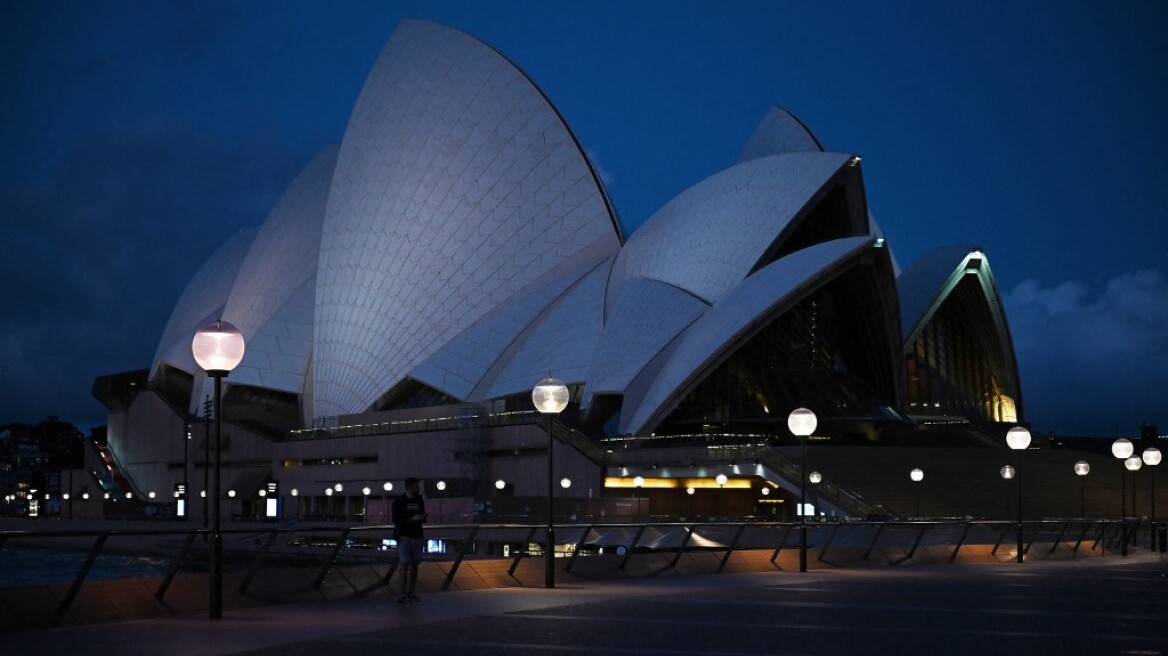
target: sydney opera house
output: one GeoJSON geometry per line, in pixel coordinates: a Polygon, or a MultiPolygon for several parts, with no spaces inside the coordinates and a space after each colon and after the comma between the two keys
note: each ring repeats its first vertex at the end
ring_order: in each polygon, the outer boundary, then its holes
{"type": "MultiPolygon", "coordinates": [[[[293,181],[261,226],[235,234],[208,259],[179,297],[148,369],[100,377],[93,391],[111,412],[102,486],[170,496],[180,486],[196,495],[203,489],[211,381],[191,357],[192,335],[217,317],[238,326],[247,343],[243,362],[223,381],[224,487],[239,491],[240,512],[268,484],[298,516],[347,513],[409,475],[443,485],[457,515],[481,510],[483,499],[541,496],[550,428],[565,497],[600,499],[608,488],[630,487],[631,462],[659,470],[658,487],[695,485],[712,464],[743,456],[762,469],[790,439],[786,415],[802,405],[819,415],[816,439],[826,443],[904,443],[946,426],[973,439],[1024,419],[1020,379],[1004,309],[985,253],[973,245],[943,247],[902,268],[867,206],[861,157],[829,150],[787,110],[760,108],[761,120],[737,161],[675,197],[628,235],[584,147],[537,85],[498,51],[455,29],[419,20],[402,22],[376,61],[356,102],[342,143],[320,153],[293,181]],[[568,384],[571,404],[551,425],[532,409],[531,387],[549,374],[568,384]]],[[[741,474],[747,485],[791,486],[777,466],[741,474]]]]}

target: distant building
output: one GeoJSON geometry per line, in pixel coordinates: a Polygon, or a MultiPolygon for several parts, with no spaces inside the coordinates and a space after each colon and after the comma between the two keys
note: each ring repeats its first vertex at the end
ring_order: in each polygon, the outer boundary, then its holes
{"type": "Polygon", "coordinates": [[[449,481],[451,498],[482,500],[500,479],[509,494],[539,496],[546,435],[531,411],[530,388],[549,373],[567,382],[572,396],[556,458],[576,480],[569,494],[599,496],[616,457],[606,452],[650,439],[706,436],[711,447],[787,435],[786,416],[796,406],[813,408],[827,437],[870,440],[913,433],[918,423],[978,425],[1024,421],[1021,386],[1005,312],[984,252],[974,245],[942,248],[902,271],[867,206],[860,156],[828,151],[793,114],[770,108],[735,163],[678,195],[628,236],[583,148],[544,93],[504,56],[464,33],[432,23],[407,20],[396,31],[370,72],[340,146],[326,149],[293,182],[261,227],[234,235],[196,274],[175,307],[149,370],[98,378],[94,394],[110,408],[109,453],[132,487],[170,493],[181,481],[202,490],[209,434],[202,422],[212,386],[190,355],[192,333],[210,319],[221,318],[239,327],[247,340],[246,358],[225,382],[227,486],[252,500],[266,482],[278,482],[283,496],[297,488],[297,514],[346,514],[407,474],[449,481]],[[341,506],[323,490],[340,482],[341,506]]]}

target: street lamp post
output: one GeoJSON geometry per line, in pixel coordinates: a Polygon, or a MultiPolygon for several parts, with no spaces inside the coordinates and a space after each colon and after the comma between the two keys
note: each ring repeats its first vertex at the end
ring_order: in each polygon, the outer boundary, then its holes
{"type": "Polygon", "coordinates": [[[1078,475],[1080,482],[1080,517],[1085,519],[1085,493],[1084,488],[1085,478],[1088,474],[1090,470],[1090,466],[1088,462],[1081,460],[1074,463],[1074,472],[1078,475]]]}
{"type": "Polygon", "coordinates": [[[819,486],[822,480],[822,474],[817,471],[812,471],[808,476],[808,480],[813,484],[813,497],[812,512],[815,513],[814,517],[818,518],[819,514],[818,497],[818,492],[819,486]]]}
{"type": "Polygon", "coordinates": [[[549,376],[539,381],[533,389],[532,397],[536,410],[548,416],[547,497],[547,518],[545,556],[545,588],[555,588],[554,557],[554,453],[553,418],[567,407],[569,399],[569,390],[562,381],[549,376]]]}
{"type": "Polygon", "coordinates": [[[640,505],[640,492],[644,484],[644,479],[641,475],[634,478],[634,494],[635,516],[638,523],[641,521],[640,505]]]}
{"type": "MultiPolygon", "coordinates": [[[[724,473],[720,473],[715,477],[715,482],[718,486],[720,491],[723,490],[728,481],[728,477],[724,473]]],[[[723,498],[722,492],[719,492],[718,497],[718,515],[724,515],[723,498]]],[[[723,516],[720,521],[725,521],[723,516]]]]}
{"type": "MultiPolygon", "coordinates": [[[[1006,437],[1007,443],[1012,450],[1023,451],[1028,448],[1031,442],[1031,435],[1028,430],[1017,425],[1009,430],[1006,437]]],[[[1017,510],[1018,514],[1017,535],[1017,562],[1022,564],[1024,555],[1022,504],[1022,492],[1021,477],[1017,476],[1017,510]]]]}
{"type": "MultiPolygon", "coordinates": [[[[1121,555],[1126,557],[1128,553],[1126,526],[1126,472],[1127,470],[1126,465],[1121,469],[1121,488],[1120,492],[1121,502],[1121,514],[1120,531],[1121,555]]],[[[1114,441],[1111,447],[1112,455],[1122,462],[1131,457],[1134,451],[1134,447],[1130,440],[1125,438],[1121,438],[1114,441]]]]}
{"type": "MultiPolygon", "coordinates": [[[[918,484],[922,482],[925,474],[921,468],[915,468],[910,471],[910,478],[913,482],[918,484]]],[[[915,497],[915,517],[920,519],[920,485],[915,485],[916,492],[915,497]]]]}
{"type": "MultiPolygon", "coordinates": [[[[1155,504],[1155,469],[1149,469],[1150,489],[1150,518],[1151,538],[1149,543],[1152,551],[1156,551],[1158,547],[1158,541],[1157,524],[1155,504]]],[[[1149,467],[1155,467],[1160,464],[1162,456],[1160,450],[1154,447],[1149,447],[1143,451],[1141,457],[1144,464],[1149,467]]]]}
{"type": "Polygon", "coordinates": [[[1133,547],[1138,546],[1138,513],[1136,509],[1136,489],[1137,485],[1136,472],[1142,467],[1143,463],[1141,457],[1133,455],[1125,459],[1124,464],[1126,470],[1132,472],[1132,504],[1131,508],[1132,512],[1132,516],[1137,518],[1137,530],[1132,533],[1132,539],[1131,543],[1133,547]]]}
{"type": "Polygon", "coordinates": [[[798,408],[790,413],[788,420],[788,427],[791,433],[799,437],[801,448],[800,481],[800,554],[799,558],[800,572],[807,572],[807,537],[806,514],[806,477],[804,473],[806,469],[806,437],[813,433],[817,425],[816,414],[807,408],[798,408]]]}
{"type": "Polygon", "coordinates": [[[229,323],[216,320],[203,326],[195,333],[192,343],[192,354],[197,364],[214,380],[215,424],[215,455],[212,494],[210,494],[212,506],[212,536],[209,615],[213,619],[222,618],[222,541],[220,511],[220,489],[222,438],[222,380],[244,359],[245,341],[239,330],[229,323]]]}

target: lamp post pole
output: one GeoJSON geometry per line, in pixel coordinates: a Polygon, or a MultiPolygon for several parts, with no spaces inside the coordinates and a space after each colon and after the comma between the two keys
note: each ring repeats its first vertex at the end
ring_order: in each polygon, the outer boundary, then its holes
{"type": "Polygon", "coordinates": [[[214,472],[210,493],[212,508],[212,533],[209,613],[212,620],[222,618],[222,543],[220,509],[220,490],[222,443],[222,381],[243,359],[245,347],[244,340],[239,330],[227,322],[215,320],[200,328],[196,333],[192,342],[192,353],[196,362],[214,380],[215,424],[215,449],[214,472]]]}
{"type": "Polygon", "coordinates": [[[1133,455],[1125,459],[1124,464],[1126,470],[1132,472],[1132,516],[1137,518],[1136,526],[1136,530],[1131,532],[1131,546],[1138,546],[1138,525],[1139,527],[1138,514],[1136,508],[1136,485],[1137,481],[1136,474],[1143,464],[1141,457],[1133,455]]]}
{"type": "Polygon", "coordinates": [[[1080,481],[1080,518],[1085,518],[1085,478],[1090,470],[1090,465],[1086,461],[1080,460],[1075,463],[1074,470],[1078,476],[1080,481]]]}
{"type": "Polygon", "coordinates": [[[910,479],[915,483],[914,487],[916,492],[915,497],[915,517],[919,519],[920,517],[920,484],[923,480],[924,476],[923,470],[919,468],[915,468],[910,471],[910,479]]]}
{"type": "Polygon", "coordinates": [[[1127,439],[1121,438],[1114,441],[1111,447],[1112,454],[1124,464],[1121,470],[1121,487],[1120,492],[1121,502],[1120,535],[1121,555],[1125,557],[1128,555],[1128,550],[1126,524],[1126,459],[1130,457],[1134,451],[1134,445],[1127,439]]]}
{"type": "MultiPolygon", "coordinates": [[[[1006,440],[1009,447],[1020,452],[1026,450],[1031,442],[1031,435],[1028,430],[1019,426],[1010,429],[1007,433],[1006,440]]],[[[1018,513],[1017,536],[1017,563],[1023,563],[1024,555],[1024,546],[1022,504],[1022,490],[1021,477],[1018,475],[1017,490],[1017,505],[1018,513]]],[[[1021,452],[1019,458],[1021,465],[1021,452]]]]}
{"type": "MultiPolygon", "coordinates": [[[[1152,551],[1156,551],[1158,547],[1158,538],[1156,513],[1155,504],[1156,499],[1155,494],[1155,469],[1149,469],[1150,489],[1150,520],[1151,538],[1149,542],[1152,551]]],[[[1149,467],[1156,467],[1160,464],[1162,456],[1160,450],[1154,447],[1149,447],[1143,451],[1142,456],[1143,463],[1149,467]]]]}
{"type": "Polygon", "coordinates": [[[209,515],[208,502],[209,479],[210,473],[211,423],[212,404],[209,395],[204,402],[204,424],[205,428],[204,451],[204,475],[202,499],[203,499],[203,529],[208,529],[208,519],[209,515]]]}
{"type": "Polygon", "coordinates": [[[817,521],[820,514],[818,503],[818,492],[819,486],[822,480],[822,474],[817,471],[812,471],[808,476],[808,480],[813,484],[813,497],[812,510],[815,514],[817,521]]]}
{"type": "Polygon", "coordinates": [[[567,406],[569,399],[569,390],[563,382],[549,376],[539,381],[533,389],[532,396],[536,410],[548,417],[547,429],[548,437],[547,476],[547,517],[545,555],[545,588],[555,588],[554,551],[555,542],[554,529],[554,453],[553,416],[559,413],[567,406]]]}
{"type": "Polygon", "coordinates": [[[807,572],[807,536],[806,513],[806,437],[813,433],[817,425],[816,414],[807,408],[799,408],[791,412],[788,418],[788,427],[792,434],[799,436],[801,448],[800,481],[800,553],[799,558],[800,572],[807,572]]]}

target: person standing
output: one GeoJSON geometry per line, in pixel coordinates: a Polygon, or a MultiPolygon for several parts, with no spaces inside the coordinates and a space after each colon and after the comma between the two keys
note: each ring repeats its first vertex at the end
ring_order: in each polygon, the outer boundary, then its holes
{"type": "Polygon", "coordinates": [[[419,602],[420,598],[415,593],[418,569],[422,554],[424,536],[423,527],[427,517],[424,500],[419,491],[419,479],[412,477],[405,479],[405,493],[394,500],[392,507],[392,517],[397,538],[397,548],[399,563],[402,571],[401,578],[401,595],[397,598],[398,603],[411,602],[419,602]]]}

